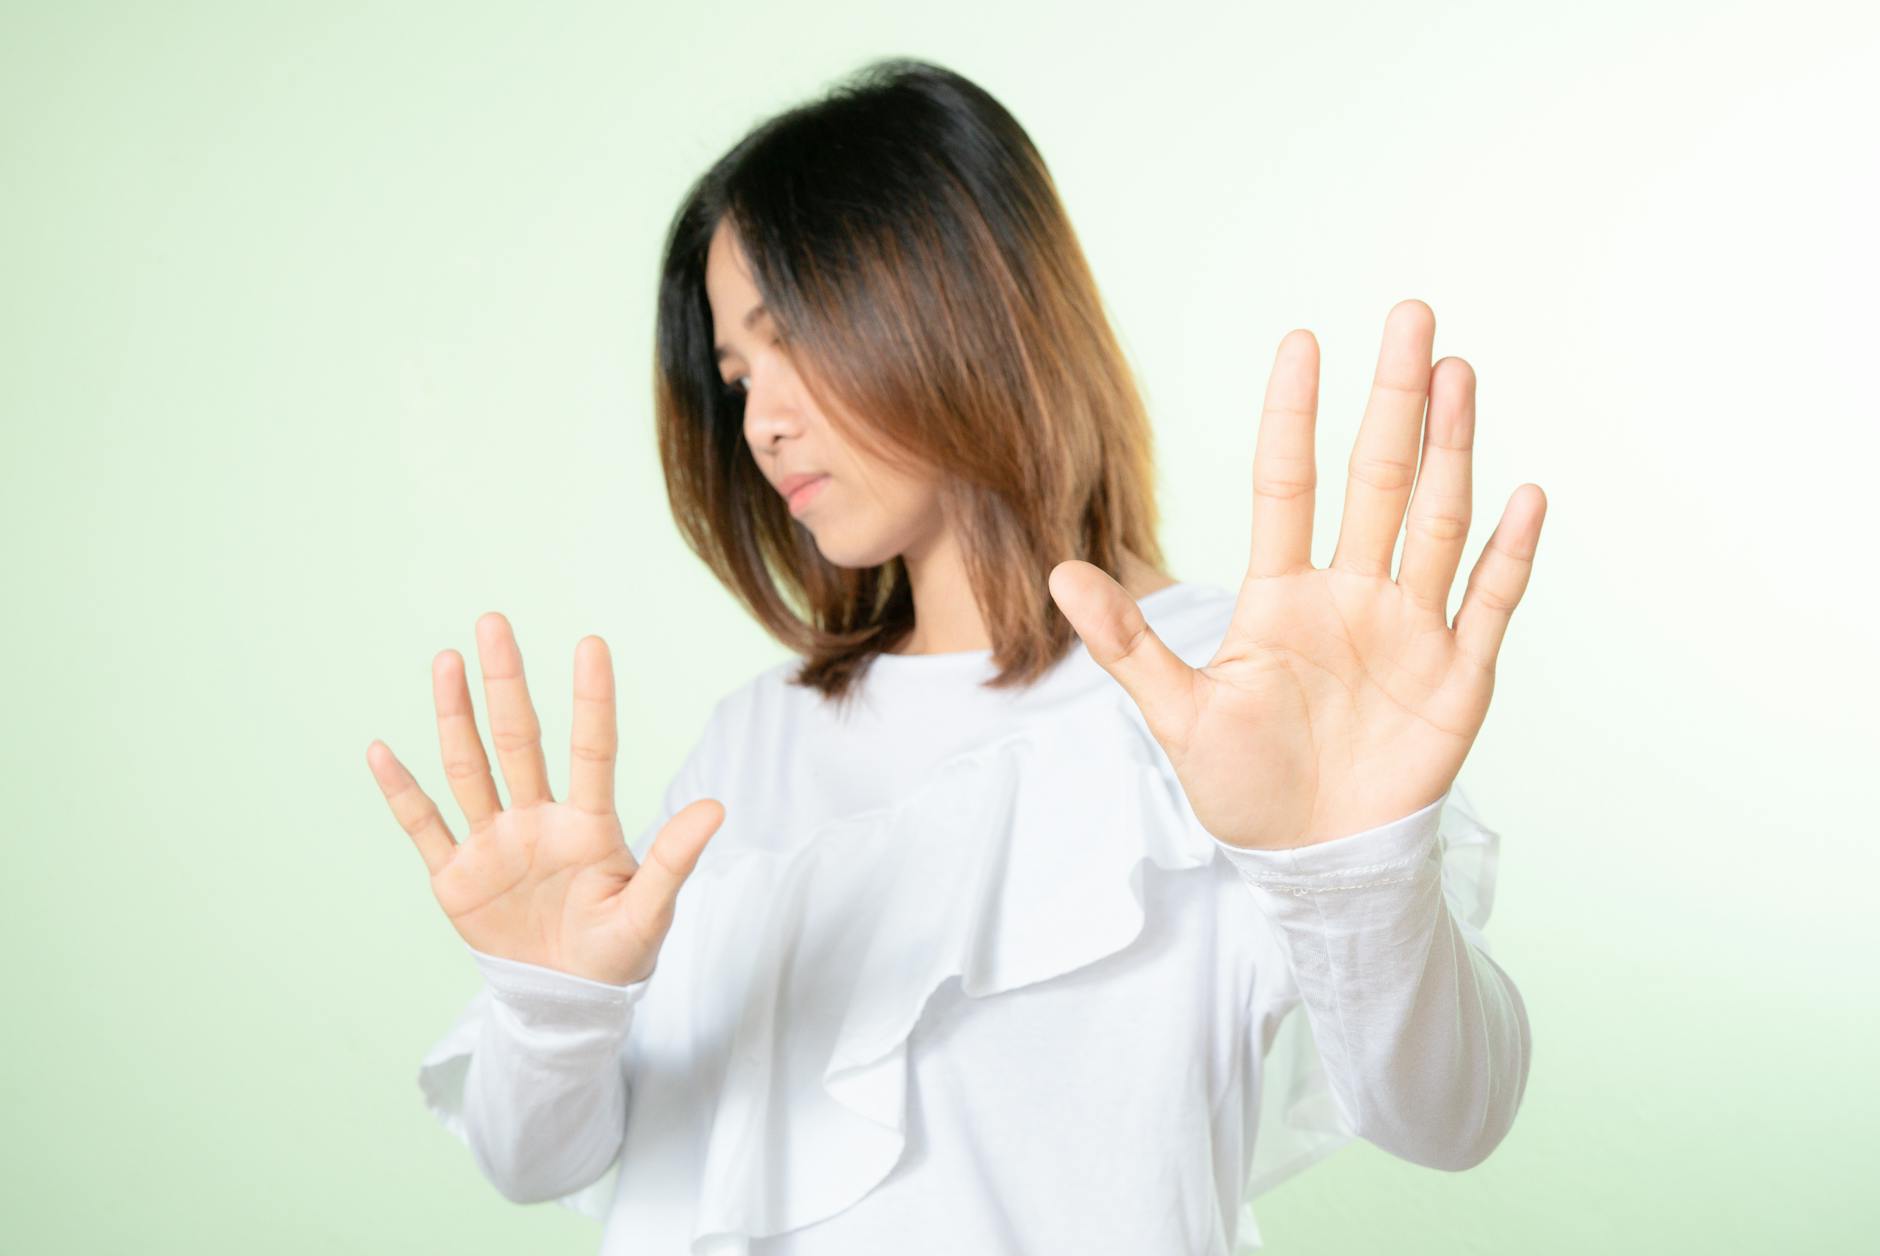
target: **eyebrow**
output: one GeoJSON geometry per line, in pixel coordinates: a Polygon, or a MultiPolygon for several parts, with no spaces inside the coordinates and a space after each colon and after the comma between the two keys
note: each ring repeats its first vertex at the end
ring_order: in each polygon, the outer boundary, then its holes
{"type": "MultiPolygon", "coordinates": [[[[767,314],[767,306],[761,302],[755,306],[744,316],[742,323],[745,329],[750,329],[759,317],[767,314]]],[[[734,352],[728,345],[720,344],[715,347],[715,364],[734,352]]]]}

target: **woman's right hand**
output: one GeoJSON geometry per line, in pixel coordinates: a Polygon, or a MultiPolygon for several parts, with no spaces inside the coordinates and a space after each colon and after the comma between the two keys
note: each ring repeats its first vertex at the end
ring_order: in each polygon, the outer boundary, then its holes
{"type": "Polygon", "coordinates": [[[723,806],[711,799],[697,799],[667,820],[640,865],[626,844],[612,794],[618,740],[612,667],[607,645],[595,635],[576,644],[569,800],[559,803],[550,796],[538,721],[528,694],[519,650],[507,618],[492,611],[478,619],[476,634],[492,737],[510,796],[507,807],[498,797],[467,689],[463,658],[454,650],[441,651],[433,663],[433,687],[445,773],[468,823],[468,838],[458,843],[434,804],[387,746],[376,740],[366,750],[369,765],[394,815],[424,858],[436,899],[465,943],[480,951],[619,986],[649,977],[671,923],[676,895],[724,818],[723,806]]]}

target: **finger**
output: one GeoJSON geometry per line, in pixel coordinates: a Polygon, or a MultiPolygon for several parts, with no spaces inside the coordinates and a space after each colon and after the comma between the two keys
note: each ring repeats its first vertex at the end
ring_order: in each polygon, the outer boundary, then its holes
{"type": "Polygon", "coordinates": [[[1169,648],[1150,627],[1135,599],[1102,569],[1081,560],[1068,560],[1053,567],[1047,581],[1051,594],[1094,660],[1119,683],[1143,713],[1149,729],[1167,749],[1175,750],[1184,745],[1194,721],[1193,690],[1194,670],[1169,648]]]}
{"type": "Polygon", "coordinates": [[[456,650],[444,650],[433,661],[433,684],[441,757],[449,786],[467,821],[471,835],[478,834],[502,807],[472,707],[462,656],[456,650]]]}
{"type": "Polygon", "coordinates": [[[1348,481],[1340,530],[1331,567],[1389,579],[1392,559],[1416,469],[1416,459],[1430,379],[1434,328],[1434,313],[1422,301],[1406,300],[1395,306],[1388,316],[1369,398],[1348,466],[1348,481]]]}
{"type": "Polygon", "coordinates": [[[1475,417],[1475,374],[1462,358],[1445,358],[1433,368],[1428,416],[1399,569],[1398,585],[1447,623],[1449,593],[1462,556],[1471,521],[1472,451],[1475,417]]]}
{"type": "Polygon", "coordinates": [[[509,806],[518,807],[552,801],[547,781],[545,760],[540,738],[540,724],[528,694],[522,659],[509,621],[498,612],[488,612],[477,620],[476,632],[491,733],[509,795],[509,806]]]}
{"type": "Polygon", "coordinates": [[[368,764],[397,821],[414,843],[429,872],[434,875],[450,861],[457,844],[436,806],[385,744],[375,739],[367,749],[368,764]]]}
{"type": "Polygon", "coordinates": [[[726,811],[716,799],[698,799],[679,810],[662,826],[647,854],[622,891],[625,910],[632,928],[651,945],[662,939],[670,926],[677,894],[696,866],[705,845],[721,825],[726,811]]]}
{"type": "Polygon", "coordinates": [[[1528,585],[1547,498],[1538,485],[1523,485],[1514,492],[1500,521],[1473,570],[1454,627],[1457,645],[1483,669],[1492,669],[1512,613],[1528,585]]]}
{"type": "Polygon", "coordinates": [[[1281,341],[1267,385],[1257,436],[1253,475],[1252,545],[1248,573],[1250,577],[1275,576],[1310,567],[1316,478],[1314,443],[1320,356],[1315,338],[1306,329],[1295,329],[1281,341]]]}
{"type": "Polygon", "coordinates": [[[613,815],[615,807],[614,788],[618,739],[614,679],[609,650],[602,637],[588,636],[576,644],[569,798],[574,807],[603,816],[613,815]]]}

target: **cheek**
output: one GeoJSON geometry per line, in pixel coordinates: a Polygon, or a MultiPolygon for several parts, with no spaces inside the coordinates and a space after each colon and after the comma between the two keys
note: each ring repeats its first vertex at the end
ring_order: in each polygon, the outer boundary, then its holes
{"type": "Polygon", "coordinates": [[[830,488],[844,490],[838,500],[831,494],[829,515],[840,515],[859,528],[905,540],[921,530],[936,507],[922,487],[879,478],[865,485],[832,481],[830,488]]]}
{"type": "Polygon", "coordinates": [[[924,481],[877,469],[862,482],[851,479],[844,486],[850,490],[850,501],[864,503],[870,514],[885,526],[911,526],[934,511],[938,499],[924,481]]]}
{"type": "Polygon", "coordinates": [[[798,520],[812,535],[819,550],[828,561],[844,567],[871,567],[888,562],[911,545],[919,532],[917,521],[889,509],[881,500],[833,477],[816,501],[798,520]]]}

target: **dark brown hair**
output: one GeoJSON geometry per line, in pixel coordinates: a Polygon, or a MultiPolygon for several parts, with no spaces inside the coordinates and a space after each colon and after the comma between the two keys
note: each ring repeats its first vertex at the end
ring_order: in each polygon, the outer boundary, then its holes
{"type": "Polygon", "coordinates": [[[958,74],[927,62],[896,58],[871,62],[817,99],[762,122],[694,183],[668,230],[658,296],[653,397],[661,462],[675,521],[688,544],[778,640],[805,658],[792,680],[840,700],[876,656],[901,641],[915,626],[911,589],[902,558],[860,570],[830,564],[759,469],[744,437],[743,395],[723,386],[714,358],[713,322],[704,284],[709,243],[721,220],[728,221],[803,381],[842,438],[894,464],[940,470],[943,514],[958,535],[998,670],[988,687],[1029,685],[1076,642],[1045,583],[1052,566],[1075,557],[1117,574],[1127,551],[1161,569],[1150,428],[1144,405],[1046,165],[1022,127],[990,94],[958,74]]]}

